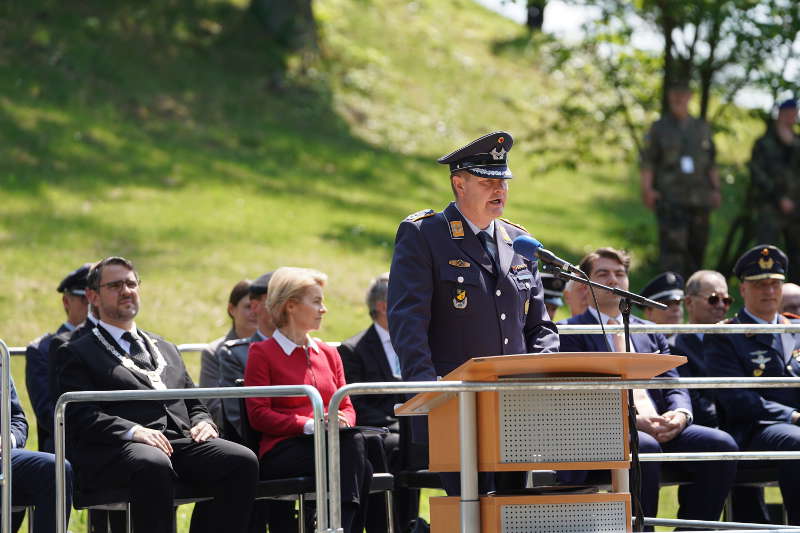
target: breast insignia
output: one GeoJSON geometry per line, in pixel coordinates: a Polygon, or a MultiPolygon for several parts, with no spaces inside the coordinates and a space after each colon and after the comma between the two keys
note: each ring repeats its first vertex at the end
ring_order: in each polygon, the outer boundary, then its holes
{"type": "Polygon", "coordinates": [[[520,224],[515,223],[505,218],[498,219],[520,229],[526,232],[527,233],[528,231],[525,227],[520,224]]]}
{"type": "Polygon", "coordinates": [[[229,348],[231,348],[237,346],[248,344],[250,343],[250,339],[248,338],[238,338],[240,339],[235,339],[229,340],[224,342],[224,345],[229,348]]]}
{"type": "Polygon", "coordinates": [[[468,268],[472,265],[468,262],[461,259],[452,259],[448,261],[449,265],[460,268],[468,268]]]}
{"type": "Polygon", "coordinates": [[[422,219],[435,215],[436,211],[432,209],[426,209],[414,213],[407,216],[405,220],[408,221],[415,222],[422,219]]]}

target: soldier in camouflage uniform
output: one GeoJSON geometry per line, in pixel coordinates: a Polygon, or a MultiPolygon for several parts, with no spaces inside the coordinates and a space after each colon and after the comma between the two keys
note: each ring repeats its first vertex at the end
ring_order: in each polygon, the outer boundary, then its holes
{"type": "Polygon", "coordinates": [[[715,164],[715,150],[710,126],[704,120],[690,116],[688,112],[688,106],[692,93],[687,84],[683,83],[671,86],[668,91],[669,113],[654,123],[646,136],[640,159],[641,186],[643,201],[647,208],[655,211],[659,230],[660,254],[660,268],[680,273],[685,277],[701,268],[709,234],[710,211],[720,205],[720,189],[718,173],[715,164]]]}
{"type": "MultiPolygon", "coordinates": [[[[764,135],[758,139],[754,145],[750,162],[751,184],[750,195],[757,222],[756,241],[779,245],[782,235],[785,240],[785,249],[791,265],[800,265],[800,184],[800,139],[795,133],[794,128],[798,114],[797,103],[793,98],[780,104],[776,120],[768,126],[764,135]]],[[[789,279],[793,282],[800,282],[800,269],[794,268],[789,274],[789,279]]]]}

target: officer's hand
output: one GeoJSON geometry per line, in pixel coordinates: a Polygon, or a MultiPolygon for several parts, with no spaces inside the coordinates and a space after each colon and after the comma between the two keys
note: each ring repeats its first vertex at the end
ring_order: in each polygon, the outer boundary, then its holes
{"type": "Polygon", "coordinates": [[[162,450],[166,455],[171,456],[173,449],[170,442],[162,432],[147,428],[140,427],[132,434],[132,441],[137,442],[144,443],[162,450]]]}
{"type": "Polygon", "coordinates": [[[790,199],[786,197],[782,197],[780,200],[780,207],[783,214],[788,214],[792,213],[795,209],[795,203],[790,199]]]}
{"type": "Polygon", "coordinates": [[[669,411],[662,414],[662,418],[666,421],[661,426],[659,433],[654,436],[659,443],[668,442],[673,439],[683,431],[687,424],[688,420],[684,412],[669,411]]]}
{"type": "Polygon", "coordinates": [[[720,207],[722,198],[721,192],[718,190],[713,190],[710,195],[710,204],[712,209],[716,209],[720,207]]]}
{"type": "Polygon", "coordinates": [[[642,199],[644,204],[648,209],[653,210],[655,207],[656,203],[660,198],[660,193],[652,188],[642,188],[642,199]]]}
{"type": "Polygon", "coordinates": [[[190,433],[192,438],[195,442],[202,443],[214,438],[218,437],[218,433],[212,424],[206,421],[202,421],[191,428],[190,433]]]}
{"type": "Polygon", "coordinates": [[[637,429],[655,437],[661,430],[661,425],[667,421],[662,416],[650,416],[636,415],[636,425],[637,429]]]}

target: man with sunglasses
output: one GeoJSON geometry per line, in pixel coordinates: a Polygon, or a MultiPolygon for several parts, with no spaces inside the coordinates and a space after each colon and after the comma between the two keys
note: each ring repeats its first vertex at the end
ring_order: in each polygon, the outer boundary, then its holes
{"type": "MultiPolygon", "coordinates": [[[[179,399],[162,401],[125,401],[102,403],[77,403],[67,410],[67,454],[73,464],[81,489],[101,492],[109,488],[129,488],[133,529],[140,532],[171,533],[173,529],[173,506],[175,484],[178,480],[202,487],[214,500],[196,504],[190,531],[227,531],[244,533],[247,529],[258,473],[258,463],[254,453],[243,446],[218,438],[218,431],[205,407],[199,400],[179,399]]],[[[140,308],[140,280],[131,262],[121,257],[109,257],[94,265],[89,272],[86,295],[97,314],[98,321],[89,332],[61,346],[57,353],[61,364],[58,379],[60,392],[110,390],[156,390],[194,388],[176,346],[153,334],[138,328],[134,320],[140,308]]]]}
{"type": "MultiPolygon", "coordinates": [[[[742,450],[789,451],[800,451],[800,389],[792,387],[771,389],[716,389],[716,395],[720,427],[733,435],[742,450]]],[[[704,336],[703,350],[709,375],[723,377],[800,377],[800,334],[761,334],[717,334],[704,336]]],[[[734,267],[734,273],[741,280],[740,293],[744,301],[744,307],[728,324],[785,324],[800,323],[799,319],[790,319],[780,314],[781,291],[788,269],[788,259],[784,252],[772,245],[758,245],[741,256],[734,267]]],[[[800,525],[800,461],[780,461],[778,479],[790,525],[800,525]]],[[[767,514],[762,504],[759,517],[747,516],[748,520],[766,521],[767,514]]],[[[734,507],[739,507],[738,499],[734,499],[734,507]]]]}
{"type": "MultiPolygon", "coordinates": [[[[689,324],[714,324],[722,321],[732,302],[724,275],[712,270],[700,270],[691,275],[685,287],[685,303],[689,324]]],[[[675,335],[670,341],[670,350],[673,354],[687,356],[688,363],[677,368],[681,377],[708,377],[708,373],[704,357],[703,346],[704,333],[684,333],[675,335]]],[[[711,427],[718,427],[718,422],[713,389],[689,389],[695,421],[700,424],[711,427]]]]}

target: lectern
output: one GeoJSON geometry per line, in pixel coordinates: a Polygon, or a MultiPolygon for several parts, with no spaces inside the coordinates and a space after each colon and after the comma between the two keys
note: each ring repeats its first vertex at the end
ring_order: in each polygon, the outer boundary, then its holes
{"type": "MultiPolygon", "coordinates": [[[[462,497],[431,498],[431,530],[436,533],[468,531],[495,532],[630,532],[631,503],[628,488],[628,471],[630,464],[627,395],[625,390],[532,390],[418,394],[395,410],[398,415],[428,415],[430,471],[461,472],[462,497]],[[542,470],[612,470],[612,491],[607,493],[579,494],[502,495],[477,497],[477,471],[519,471],[542,470]]],[[[654,354],[600,352],[583,353],[529,354],[473,358],[447,375],[444,380],[483,382],[519,382],[548,380],[649,379],[686,362],[686,357],[654,354]]]]}

